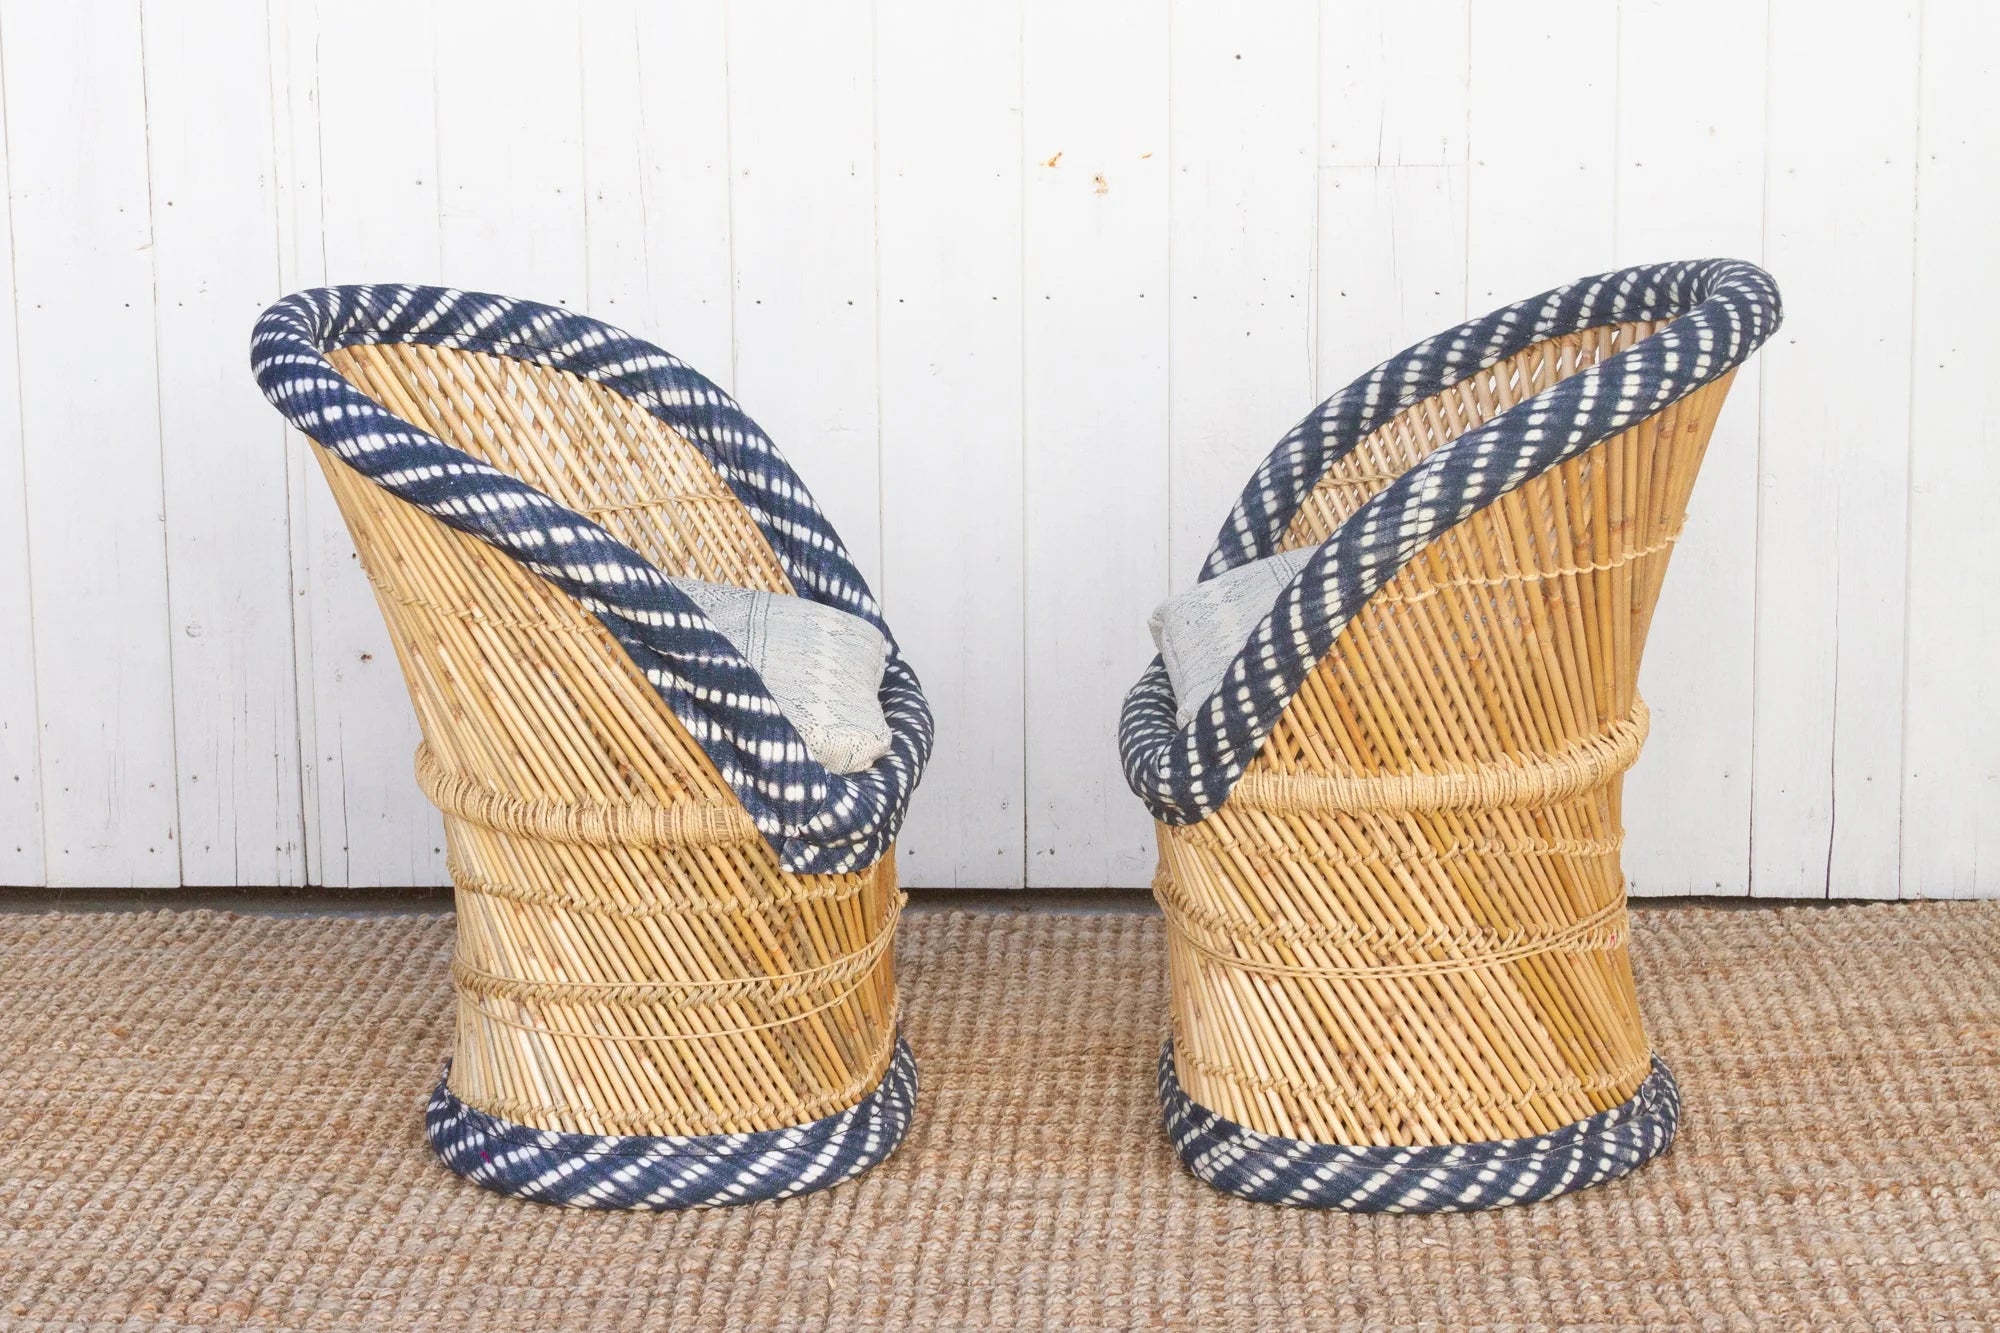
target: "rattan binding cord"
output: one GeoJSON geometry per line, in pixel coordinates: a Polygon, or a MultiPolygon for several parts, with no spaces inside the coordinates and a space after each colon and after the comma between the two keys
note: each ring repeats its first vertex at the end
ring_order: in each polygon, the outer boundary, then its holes
{"type": "MultiPolygon", "coordinates": [[[[1388,1146],[1484,1143],[1550,1133],[1627,1102],[1653,1067],[1630,968],[1620,847],[1620,785],[1645,736],[1646,711],[1635,690],[1641,648],[1695,477],[1729,381],[1726,376],[1537,478],[1444,533],[1369,601],[1298,691],[1226,804],[1197,824],[1158,826],[1162,862],[1155,889],[1168,916],[1175,1071],[1191,1101],[1258,1132],[1317,1143],[1388,1146]]],[[[1286,532],[1286,549],[1320,543],[1375,492],[1439,447],[1561,379],[1606,359],[1662,326],[1630,322],[1546,340],[1404,411],[1329,470],[1286,532]]]]}
{"type": "MultiPolygon", "coordinates": [[[[442,809],[458,907],[457,1038],[450,1088],[469,1108],[537,1129],[595,1135],[715,1135],[803,1125],[855,1105],[882,1081],[894,1053],[897,1005],[891,940],[900,902],[892,855],[859,874],[790,876],[705,754],[604,628],[577,603],[504,555],[394,497],[322,450],[320,459],[386,617],[424,736],[416,764],[421,788],[442,809]]],[[[791,587],[757,524],[694,446],[619,394],[566,371],[469,350],[390,342],[334,350],[327,360],[389,411],[586,513],[667,573],[783,592],[791,587]]]]}

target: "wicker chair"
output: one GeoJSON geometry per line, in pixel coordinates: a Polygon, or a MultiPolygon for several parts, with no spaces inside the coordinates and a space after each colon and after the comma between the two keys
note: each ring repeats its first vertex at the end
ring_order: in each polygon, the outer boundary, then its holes
{"type": "Polygon", "coordinates": [[[1261,1201],[1365,1211],[1452,1211],[1536,1200],[1624,1174],[1671,1144],[1679,1092],[1648,1042],[1635,993],[1620,859],[1622,774],[1637,756],[1648,722],[1634,684],[1652,611],[1697,471],[1734,370],[1778,324],[1777,290],[1750,264],[1715,261],[1635,269],[1581,281],[1433,338],[1379,367],[1318,408],[1260,467],[1224,527],[1203,578],[1281,550],[1319,546],[1234,663],[1222,687],[1183,729],[1159,659],[1128,697],[1121,735],[1129,781],[1160,819],[1157,895],[1169,925],[1173,1033],[1158,1068],[1165,1125],[1183,1162],[1213,1186],[1261,1201]]]}
{"type": "Polygon", "coordinates": [[[834,1185],[884,1158],[904,1135],[915,1099],[915,1063],[898,1037],[892,938],[900,904],[891,842],[930,747],[930,719],[914,677],[892,646],[881,697],[895,737],[890,754],[860,774],[831,774],[812,760],[755,673],[664,574],[803,595],[882,624],[870,593],[796,475],[727,395],[667,354],[600,324],[551,307],[437,288],[355,287],[302,292],[267,311],[252,337],[253,366],[267,398],[313,440],[391,632],[425,738],[416,759],[420,786],[443,813],[457,907],[456,1050],[426,1114],[430,1143],[449,1168],[498,1191],[575,1206],[652,1209],[757,1201],[834,1185]]]}

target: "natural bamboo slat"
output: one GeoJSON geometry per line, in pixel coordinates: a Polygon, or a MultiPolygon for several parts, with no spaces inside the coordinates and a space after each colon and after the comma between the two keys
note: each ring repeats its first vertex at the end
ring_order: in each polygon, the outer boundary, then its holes
{"type": "MultiPolygon", "coordinates": [[[[442,808],[458,911],[456,1048],[451,1089],[471,1107],[538,1128],[605,1135],[730,1133],[808,1123],[860,1102],[885,1075],[894,1049],[897,1001],[891,940],[900,902],[892,856],[855,875],[787,875],[709,760],[614,640],[575,602],[491,547],[457,532],[318,451],[387,621],[424,736],[417,764],[422,788],[442,808]]],[[[329,352],[329,362],[390,411],[589,515],[667,573],[784,592],[791,587],[757,525],[692,444],[621,396],[578,376],[511,358],[412,344],[369,344],[329,352]]]]}
{"type": "MultiPolygon", "coordinates": [[[[1158,827],[1161,861],[1155,890],[1168,917],[1176,1075],[1192,1100],[1258,1131],[1312,1141],[1384,1146],[1479,1142],[1546,1133],[1629,1099],[1652,1060],[1631,975],[1620,850],[1622,773],[1637,755],[1647,718],[1635,688],[1641,650],[1698,467],[1729,384],[1728,375],[1523,486],[1440,536],[1374,596],[1304,683],[1225,805],[1198,824],[1158,827]]],[[[1624,324],[1544,341],[1399,414],[1328,471],[1286,532],[1286,549],[1322,542],[1371,496],[1435,449],[1559,380],[1633,345],[1660,325],[1624,324]]]]}

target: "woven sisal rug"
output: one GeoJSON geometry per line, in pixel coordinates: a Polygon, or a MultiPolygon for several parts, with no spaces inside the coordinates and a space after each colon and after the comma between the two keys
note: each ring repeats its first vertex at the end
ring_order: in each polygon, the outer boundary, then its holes
{"type": "Polygon", "coordinates": [[[0,917],[0,1327],[397,1329],[1314,1327],[2000,1325],[2000,903],[1738,911],[1642,910],[1635,945],[1649,1020],[1688,1097],[1683,1136],[1672,1154],[1624,1182],[1529,1208],[1462,1217],[1364,1218],[1279,1211],[1218,1196],[1179,1171],[1155,1124],[1152,1071],[1164,1019],[1163,932],[1152,917],[939,913],[909,918],[902,948],[909,1032],[923,1068],[919,1123],[899,1155],[858,1182],[809,1198],[716,1213],[651,1217],[570,1212],[505,1200],[467,1185],[432,1163],[420,1134],[420,1107],[448,1042],[448,918],[260,919],[202,912],[0,917]]]}

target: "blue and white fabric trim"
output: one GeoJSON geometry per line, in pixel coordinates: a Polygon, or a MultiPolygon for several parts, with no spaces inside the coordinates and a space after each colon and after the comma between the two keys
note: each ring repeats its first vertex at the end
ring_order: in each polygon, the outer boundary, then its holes
{"type": "Polygon", "coordinates": [[[1656,1057],[1635,1095],[1625,1103],[1545,1135],[1472,1144],[1414,1147],[1358,1147],[1297,1140],[1249,1129],[1191,1101],[1178,1082],[1170,1040],[1159,1058],[1158,1088],[1165,1129],[1180,1159],[1194,1175],[1220,1190],[1258,1202],[1363,1213],[1426,1213],[1472,1211],[1534,1202],[1616,1179],[1669,1149],[1677,1131],[1681,1099],[1670,1069],[1656,1057]]]}
{"type": "Polygon", "coordinates": [[[1613,323],[1670,319],[1674,322],[1627,350],[1557,383],[1433,452],[1357,510],[1300,570],[1233,662],[1220,688],[1185,726],[1176,725],[1176,700],[1164,665],[1157,656],[1125,699],[1119,742],[1128,783],[1162,823],[1191,825],[1221,807],[1302,683],[1369,598],[1435,537],[1525,482],[1712,382],[1743,361],[1774,332],[1781,319],[1780,297],[1769,275],[1748,262],[1712,260],[1638,267],[1581,280],[1429,338],[1379,366],[1322,404],[1278,444],[1244,488],[1201,572],[1202,579],[1275,553],[1294,516],[1332,464],[1403,410],[1543,340],[1613,323]]]}
{"type": "Polygon", "coordinates": [[[725,392],[670,354],[600,322],[554,307],[492,295],[421,286],[345,286],[300,292],[267,309],[252,332],[252,365],[262,392],[296,427],[391,493],[505,553],[578,600],[620,643],[729,783],[789,873],[844,873],[869,867],[891,846],[932,746],[932,719],[919,685],[837,535],[770,439],[725,392]],[[389,412],[336,371],[323,355],[332,349],[368,343],[419,343],[517,358],[582,376],[631,399],[698,447],[755,520],[799,595],[861,617],[880,629],[891,648],[880,697],[894,736],[888,755],[857,774],[832,774],[812,758],[755,671],[697,607],[648,561],[593,522],[520,479],[488,465],[389,412]]]}
{"type": "Polygon", "coordinates": [[[910,1127],[917,1090],[917,1069],[908,1044],[898,1037],[890,1067],[875,1091],[855,1106],[805,1125],[743,1134],[691,1136],[605,1136],[547,1131],[499,1119],[465,1105],[448,1088],[449,1065],[434,1089],[426,1111],[426,1134],[435,1153],[449,1169],[481,1186],[513,1197],[579,1208],[654,1211],[725,1206],[792,1197],[828,1188],[856,1177],[891,1155],[910,1127]]]}

